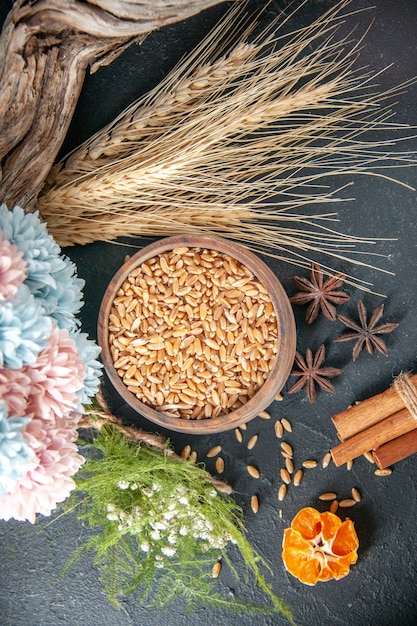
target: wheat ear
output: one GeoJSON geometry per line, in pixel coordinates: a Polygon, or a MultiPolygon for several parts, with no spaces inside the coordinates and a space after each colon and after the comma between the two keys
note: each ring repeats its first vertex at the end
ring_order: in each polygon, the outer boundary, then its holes
{"type": "Polygon", "coordinates": [[[371,86],[372,74],[355,70],[360,42],[353,44],[346,38],[338,40],[335,33],[350,0],[344,0],[312,24],[287,35],[271,34],[271,27],[250,41],[239,40],[224,54],[235,27],[236,10],[212,36],[166,79],[159,92],[155,90],[55,167],[38,205],[51,233],[63,246],[100,240],[110,241],[122,236],[162,236],[200,231],[231,237],[290,262],[306,266],[317,252],[358,262],[355,246],[377,241],[337,233],[330,225],[335,213],[311,210],[318,206],[341,201],[340,189],[325,188],[335,175],[371,174],[387,177],[384,167],[415,164],[415,155],[393,150],[393,139],[381,141],[377,138],[379,130],[402,132],[404,127],[390,123],[392,112],[383,102],[406,86],[378,95],[371,86]],[[205,64],[197,65],[201,56],[205,64]]]}

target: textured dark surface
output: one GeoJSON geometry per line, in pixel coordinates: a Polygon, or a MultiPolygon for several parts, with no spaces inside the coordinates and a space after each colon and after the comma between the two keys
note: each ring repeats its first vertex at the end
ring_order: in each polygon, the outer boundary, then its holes
{"type": "MultiPolygon", "coordinates": [[[[198,451],[200,459],[213,444],[222,444],[225,461],[224,478],[234,486],[237,501],[244,507],[249,538],[270,563],[275,575],[271,580],[275,591],[288,603],[299,626],[410,626],[417,622],[416,562],[416,499],[417,455],[397,464],[390,478],[374,477],[374,467],[361,457],[350,472],[345,467],[307,470],[301,486],[292,489],[282,504],[276,499],[281,461],[278,441],[274,436],[274,419],[286,417],[293,423],[293,432],[285,438],[294,446],[296,467],[307,458],[320,459],[337,441],[330,417],[350,404],[385,390],[401,370],[416,370],[417,253],[416,193],[381,179],[357,176],[345,195],[355,199],[340,206],[338,230],[364,236],[397,239],[379,244],[378,251],[388,255],[380,263],[396,277],[358,266],[354,270],[355,276],[374,283],[375,291],[386,294],[384,320],[401,324],[386,340],[389,356],[362,354],[354,364],[351,360],[352,343],[335,344],[331,341],[345,330],[340,323],[331,323],[322,316],[310,326],[305,325],[303,308],[296,307],[299,352],[326,344],[329,365],[343,369],[343,374],[334,379],[335,396],[320,392],[316,402],[310,406],[304,393],[288,395],[270,407],[271,420],[254,419],[248,426],[244,441],[257,432],[260,442],[251,452],[236,441],[233,433],[190,438],[168,433],[177,451],[189,442],[198,451]],[[309,588],[285,572],[280,555],[282,532],[300,508],[311,505],[324,510],[317,497],[324,491],[333,490],[347,498],[352,487],[360,489],[364,500],[347,513],[354,521],[360,540],[359,559],[347,578],[309,588]],[[259,465],[263,476],[258,481],[248,478],[244,466],[249,462],[259,465]],[[260,495],[260,511],[254,516],[249,505],[252,493],[260,495]]],[[[201,607],[186,619],[180,603],[161,613],[137,605],[134,598],[125,598],[118,612],[110,605],[102,591],[94,564],[86,556],[62,579],[61,572],[76,547],[89,535],[71,514],[60,518],[58,513],[50,519],[41,519],[34,525],[18,522],[0,522],[0,626],[137,626],[179,626],[187,622],[196,626],[211,624],[272,626],[286,623],[280,616],[266,617],[241,616],[201,607]]],[[[111,65],[87,80],[65,147],[70,149],[110,120],[129,103],[161,79],[171,66],[205,34],[224,9],[219,7],[189,21],[153,34],[142,47],[133,47],[111,65]]],[[[360,64],[376,71],[393,64],[377,81],[386,89],[417,75],[417,5],[414,0],[375,0],[373,9],[347,19],[346,31],[359,24],[351,39],[357,38],[374,19],[362,51],[360,64]]],[[[95,337],[98,308],[106,285],[130,249],[98,243],[85,247],[65,250],[77,264],[81,276],[86,280],[85,303],[82,313],[84,329],[95,337]]],[[[401,96],[395,108],[397,121],[417,126],[416,85],[401,96]]],[[[225,566],[218,581],[221,589],[247,600],[259,599],[250,586],[235,583],[225,566]]],[[[310,0],[296,18],[299,25],[305,25],[334,3],[329,0],[310,0]]],[[[355,316],[358,297],[372,310],[382,301],[381,297],[350,289],[352,300],[343,306],[344,315],[355,316]]],[[[269,261],[290,295],[296,292],[291,276],[308,273],[279,262],[269,261]]],[[[106,387],[114,412],[151,431],[155,427],[132,414],[106,387]]],[[[417,185],[417,170],[410,168],[394,173],[410,185],[417,185]]],[[[264,15],[267,21],[277,14],[279,3],[272,3],[264,15]]],[[[351,268],[336,259],[333,266],[340,272],[351,268]]],[[[352,2],[352,11],[369,5],[361,0],[352,2]]],[[[403,147],[417,150],[417,138],[403,147]]],[[[214,460],[208,459],[207,468],[214,471],[214,460]]],[[[138,248],[150,240],[140,240],[138,248]]]]}

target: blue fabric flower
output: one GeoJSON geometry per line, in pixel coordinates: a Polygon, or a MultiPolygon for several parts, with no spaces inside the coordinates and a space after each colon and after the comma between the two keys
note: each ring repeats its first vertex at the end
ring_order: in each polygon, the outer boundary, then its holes
{"type": "Polygon", "coordinates": [[[80,326],[80,322],[76,316],[83,304],[83,295],[82,291],[86,282],[77,276],[77,269],[75,264],[65,256],[61,256],[54,265],[51,276],[54,282],[53,286],[45,283],[44,286],[38,288],[34,294],[44,307],[45,313],[53,318],[59,328],[66,328],[72,333],[80,326]]]}
{"type": "Polygon", "coordinates": [[[5,238],[18,247],[18,249],[24,253],[24,259],[27,263],[28,267],[28,285],[31,290],[45,284],[52,284],[53,280],[50,275],[53,268],[50,262],[60,255],[60,247],[55,241],[47,232],[46,225],[39,220],[38,212],[24,214],[25,213],[21,207],[15,206],[13,210],[9,211],[6,205],[2,204],[0,207],[0,228],[3,232],[5,238]]]}
{"type": "Polygon", "coordinates": [[[27,443],[24,438],[22,432],[29,419],[15,416],[8,417],[6,404],[0,400],[0,499],[3,499],[8,493],[12,491],[17,481],[25,475],[29,468],[31,459],[34,457],[34,452],[27,443]]]}
{"type": "Polygon", "coordinates": [[[76,332],[71,336],[76,343],[80,358],[86,366],[86,371],[83,389],[78,394],[81,404],[88,404],[98,391],[103,366],[97,359],[101,350],[99,346],[93,341],[89,339],[87,333],[76,332]]]}
{"type": "Polygon", "coordinates": [[[16,297],[12,302],[0,303],[0,366],[5,366],[17,369],[35,362],[38,355],[46,346],[51,330],[51,320],[45,315],[42,307],[34,298],[26,285],[22,284],[19,288],[16,297]]]}
{"type": "Polygon", "coordinates": [[[21,207],[15,206],[13,211],[9,211],[4,203],[0,207],[0,228],[4,234],[4,238],[15,244],[23,253],[28,266],[28,274],[25,282],[34,296],[42,305],[46,314],[54,318],[58,326],[73,331],[80,325],[75,316],[83,305],[82,292],[85,281],[77,276],[76,266],[66,257],[61,255],[61,249],[52,237],[48,234],[46,225],[39,220],[38,212],[25,214],[21,207]]]}

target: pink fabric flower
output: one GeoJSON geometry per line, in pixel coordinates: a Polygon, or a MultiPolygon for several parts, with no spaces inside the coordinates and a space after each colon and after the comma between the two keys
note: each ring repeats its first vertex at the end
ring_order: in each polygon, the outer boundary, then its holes
{"type": "Polygon", "coordinates": [[[12,300],[15,296],[19,287],[26,277],[27,273],[27,265],[23,258],[23,252],[19,251],[17,247],[8,241],[3,239],[3,234],[0,230],[0,301],[8,300],[12,300]]]}
{"type": "Polygon", "coordinates": [[[27,411],[28,398],[31,390],[31,381],[28,375],[22,370],[0,367],[0,399],[5,402],[8,410],[8,415],[14,415],[22,417],[28,416],[27,411]]]}
{"type": "Polygon", "coordinates": [[[37,513],[49,516],[56,507],[58,503],[64,501],[75,487],[75,483],[72,477],[86,460],[79,453],[75,442],[78,436],[76,428],[81,414],[73,412],[67,416],[57,417],[55,421],[49,420],[45,421],[35,417],[26,427],[24,437],[35,452],[37,462],[17,484],[14,490],[0,501],[0,518],[5,520],[14,519],[22,521],[26,520],[35,523],[37,513]]]}
{"type": "MultiPolygon", "coordinates": [[[[32,466],[25,476],[18,481],[13,491],[0,501],[0,518],[35,521],[37,512],[49,516],[58,503],[64,501],[75,487],[75,483],[72,478],[84,461],[75,443],[78,436],[77,427],[81,415],[77,410],[79,402],[77,392],[82,389],[85,372],[85,365],[80,359],[75,341],[70,338],[68,330],[53,328],[47,346],[39,355],[35,363],[26,367],[20,372],[22,385],[20,396],[9,370],[9,378],[0,371],[0,393],[4,394],[5,401],[9,400],[10,405],[24,410],[14,411],[14,413],[33,417],[26,426],[23,435],[28,444],[36,452],[32,466]]],[[[19,379],[18,371],[14,370],[15,382],[19,379]]]]}
{"type": "Polygon", "coordinates": [[[27,411],[37,417],[46,420],[54,420],[56,416],[60,417],[76,409],[79,403],[77,392],[83,388],[83,381],[85,374],[85,365],[80,359],[75,341],[70,337],[67,329],[54,328],[51,333],[47,348],[42,351],[34,364],[25,367],[24,371],[31,380],[32,386],[29,398],[27,411]]]}

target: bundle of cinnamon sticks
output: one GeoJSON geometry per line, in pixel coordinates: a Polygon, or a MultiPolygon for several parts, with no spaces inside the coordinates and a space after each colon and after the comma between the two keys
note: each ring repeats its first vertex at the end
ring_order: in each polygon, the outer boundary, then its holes
{"type": "Polygon", "coordinates": [[[343,442],[331,449],[332,458],[337,467],[368,452],[372,452],[373,458],[380,469],[386,468],[399,461],[417,452],[417,375],[410,375],[404,372],[395,379],[393,385],[384,392],[358,403],[344,411],[336,414],[331,418],[337,430],[338,437],[343,442]]]}

